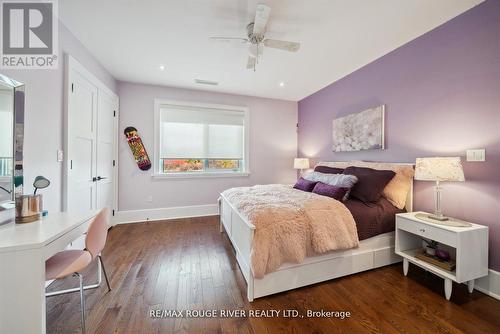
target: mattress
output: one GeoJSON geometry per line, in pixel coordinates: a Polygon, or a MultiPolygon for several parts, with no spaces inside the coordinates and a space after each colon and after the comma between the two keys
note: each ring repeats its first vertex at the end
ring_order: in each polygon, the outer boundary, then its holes
{"type": "Polygon", "coordinates": [[[395,207],[386,199],[382,197],[377,203],[369,203],[367,204],[361,201],[354,199],[348,199],[344,203],[353,216],[356,223],[359,241],[364,240],[388,232],[394,231],[395,227],[395,214],[406,212],[406,210],[402,210],[395,207]]]}

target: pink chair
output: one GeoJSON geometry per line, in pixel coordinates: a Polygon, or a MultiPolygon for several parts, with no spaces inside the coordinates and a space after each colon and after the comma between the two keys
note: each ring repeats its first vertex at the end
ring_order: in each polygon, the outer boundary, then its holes
{"type": "Polygon", "coordinates": [[[109,282],[101,255],[100,254],[105,245],[107,236],[109,219],[110,215],[109,209],[103,208],[90,224],[85,240],[85,250],[67,250],[59,252],[46,261],[46,280],[51,280],[63,278],[72,275],[79,278],[79,288],[74,288],[46,293],[47,297],[78,291],[80,292],[81,310],[81,319],[82,333],[85,333],[85,317],[84,290],[96,288],[100,286],[101,280],[101,267],[104,274],[109,291],[111,291],[109,282]],[[96,257],[100,264],[98,267],[98,283],[87,286],[83,286],[83,277],[80,272],[88,266],[96,257]]]}

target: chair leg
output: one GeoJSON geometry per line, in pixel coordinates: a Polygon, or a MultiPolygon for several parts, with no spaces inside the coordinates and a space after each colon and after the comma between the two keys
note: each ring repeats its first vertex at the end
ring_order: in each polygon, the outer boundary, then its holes
{"type": "Polygon", "coordinates": [[[79,280],[80,290],[81,313],[81,322],[82,334],[85,334],[86,330],[85,329],[85,306],[84,295],[83,276],[79,273],[75,273],[74,275],[78,276],[79,280]]]}
{"type": "Polygon", "coordinates": [[[102,268],[104,275],[108,288],[108,292],[112,290],[111,289],[107,274],[105,268],[102,258],[102,256],[100,255],[97,257],[99,258],[99,262],[102,268]]]}

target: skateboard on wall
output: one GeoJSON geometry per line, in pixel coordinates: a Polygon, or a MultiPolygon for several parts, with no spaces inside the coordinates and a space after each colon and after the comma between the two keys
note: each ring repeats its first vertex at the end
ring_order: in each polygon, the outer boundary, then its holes
{"type": "Polygon", "coordinates": [[[136,162],[140,170],[149,170],[151,167],[151,162],[141,139],[138,133],[136,128],[132,127],[127,127],[124,131],[125,136],[133,155],[136,162]]]}

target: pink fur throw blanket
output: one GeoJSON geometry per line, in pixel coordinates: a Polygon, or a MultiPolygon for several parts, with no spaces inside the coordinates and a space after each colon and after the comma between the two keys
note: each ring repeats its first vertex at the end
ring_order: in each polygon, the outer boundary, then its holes
{"type": "Polygon", "coordinates": [[[336,250],[355,248],[359,245],[357,230],[353,216],[343,203],[331,198],[295,189],[287,185],[272,184],[233,188],[225,191],[221,194],[252,224],[256,227],[253,240],[251,258],[251,264],[253,272],[255,278],[262,278],[265,274],[277,270],[284,262],[298,263],[302,262],[306,256],[336,250]]]}

